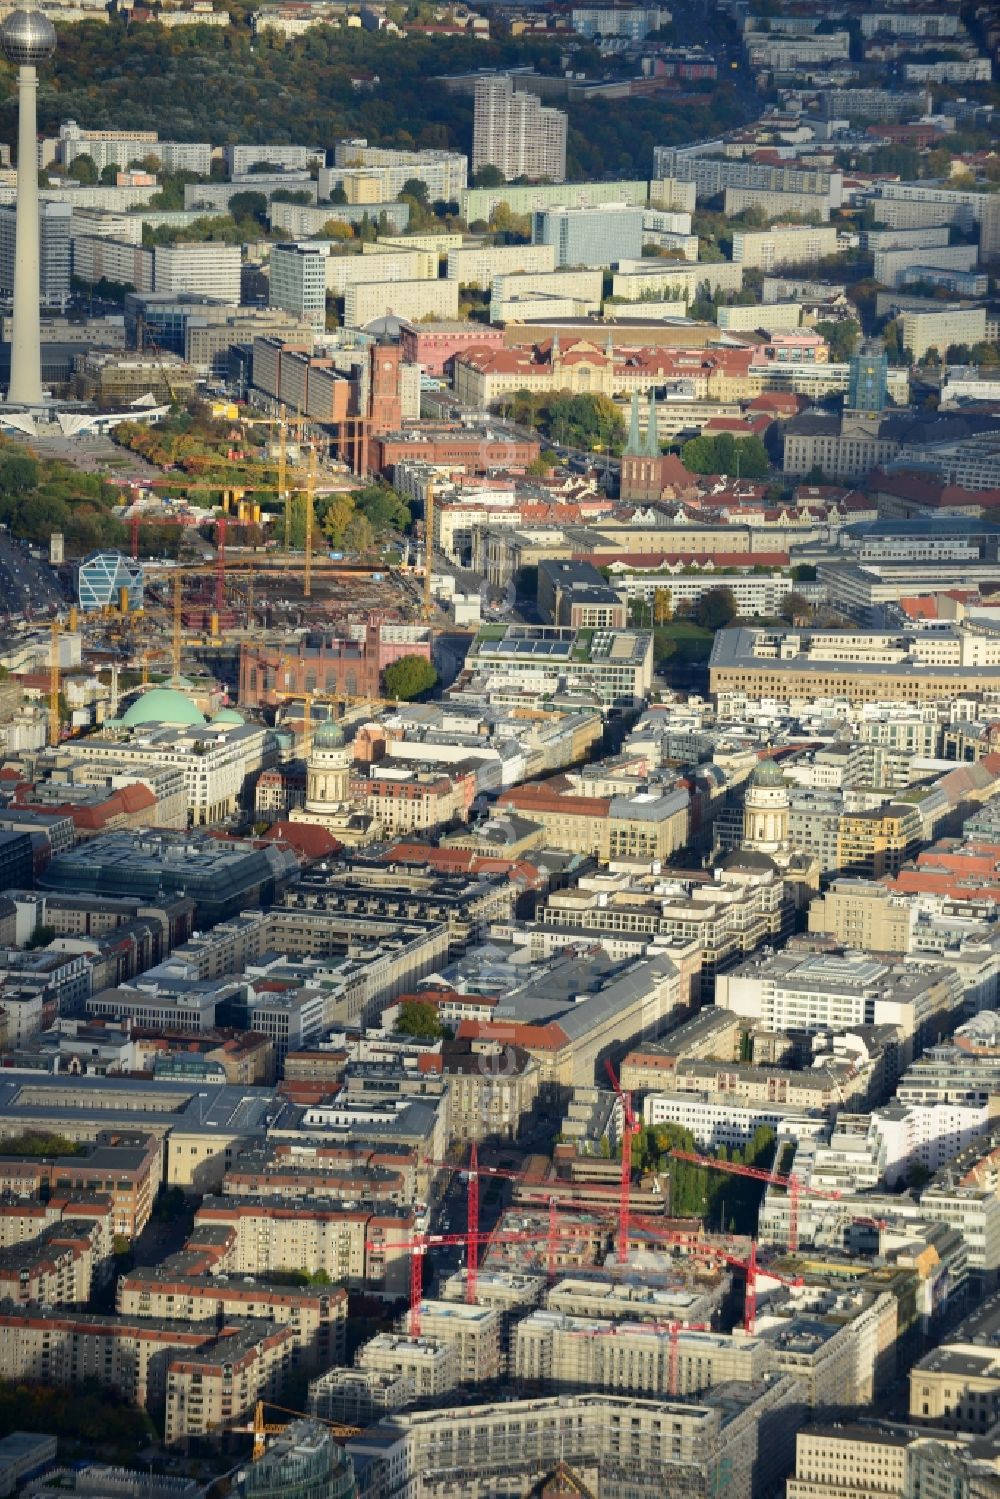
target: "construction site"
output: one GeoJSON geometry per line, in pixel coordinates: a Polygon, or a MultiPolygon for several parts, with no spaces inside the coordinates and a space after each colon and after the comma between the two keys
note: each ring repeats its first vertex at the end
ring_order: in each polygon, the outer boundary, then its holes
{"type": "Polygon", "coordinates": [[[320,443],[282,412],[278,418],[233,418],[226,453],[226,482],[176,471],[123,484],[119,514],[128,539],[124,548],[75,563],[65,559],[61,536],[52,537],[48,568],[38,555],[15,552],[9,598],[15,607],[22,570],[31,601],[15,612],[31,625],[48,614],[51,621],[49,743],[67,731],[58,711],[64,669],[58,641],[63,634],[80,636],[80,661],[110,679],[110,717],[116,716],[121,696],[130,689],[163,683],[201,686],[254,709],[289,706],[291,718],[309,718],[304,701],[346,704],[379,701],[381,669],[412,645],[429,660],[433,638],[449,624],[432,591],[432,554],[422,541],[432,514],[433,493],[426,494],[417,536],[391,535],[361,556],[333,550],[317,519],[318,502],[356,491],[360,483],[320,454],[320,443]],[[103,588],[84,588],[83,571],[96,567],[103,588]],[[371,634],[373,626],[396,641],[383,651],[371,634]]]}

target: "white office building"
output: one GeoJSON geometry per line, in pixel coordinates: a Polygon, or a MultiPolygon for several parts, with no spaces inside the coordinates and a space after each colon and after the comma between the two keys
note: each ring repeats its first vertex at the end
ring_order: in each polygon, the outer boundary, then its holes
{"type": "Polygon", "coordinates": [[[293,244],[279,244],[272,247],[270,269],[269,306],[283,309],[307,322],[318,331],[325,330],[327,281],[325,248],[293,244]]]}

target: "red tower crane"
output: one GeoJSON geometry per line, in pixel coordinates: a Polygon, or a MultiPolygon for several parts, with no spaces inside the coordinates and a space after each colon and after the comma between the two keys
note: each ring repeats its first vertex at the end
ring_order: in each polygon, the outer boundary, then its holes
{"type": "Polygon", "coordinates": [[[492,1233],[460,1234],[446,1234],[428,1233],[416,1235],[412,1239],[398,1242],[366,1241],[366,1249],[383,1251],[390,1249],[408,1253],[410,1258],[409,1317],[409,1335],[415,1338],[421,1335],[421,1306],[423,1291],[423,1258],[429,1248],[463,1245],[468,1250],[470,1238],[474,1237],[477,1251],[480,1243],[495,1244],[537,1244],[537,1234],[529,1232],[496,1234],[492,1233]]]}
{"type": "Polygon", "coordinates": [[[672,1157],[700,1166],[750,1178],[767,1183],[786,1187],[789,1197],[789,1218],[788,1249],[794,1253],[798,1248],[798,1216],[799,1198],[801,1193],[827,1200],[840,1200],[844,1194],[834,1189],[817,1189],[806,1184],[793,1174],[788,1176],[759,1168],[728,1162],[686,1151],[675,1149],[670,1152],[672,1157]]]}
{"type": "MultiPolygon", "coordinates": [[[[757,1242],[751,1239],[749,1255],[745,1258],[720,1245],[707,1241],[690,1242],[686,1247],[691,1254],[712,1257],[742,1271],[745,1278],[744,1329],[749,1333],[753,1333],[756,1317],[757,1278],[761,1274],[787,1287],[799,1287],[805,1283],[801,1276],[786,1276],[768,1266],[762,1268],[757,1257],[757,1242]]],[[[668,1241],[676,1239],[677,1235],[650,1227],[646,1230],[653,1235],[668,1241]]]]}
{"type": "Polygon", "coordinates": [[[632,1141],[638,1127],[632,1107],[630,1094],[622,1090],[611,1060],[607,1058],[605,1066],[614,1089],[622,1106],[623,1118],[621,1173],[617,1246],[617,1257],[619,1264],[627,1264],[630,1218],[631,1166],[632,1141]]]}

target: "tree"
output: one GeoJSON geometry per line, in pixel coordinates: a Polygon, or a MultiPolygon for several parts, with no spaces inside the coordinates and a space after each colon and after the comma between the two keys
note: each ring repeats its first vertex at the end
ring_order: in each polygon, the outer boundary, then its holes
{"type": "Polygon", "coordinates": [[[548,476],[551,470],[552,464],[544,456],[540,455],[539,457],[532,460],[525,468],[525,476],[533,478],[544,478],[548,476]]]}
{"type": "Polygon", "coordinates": [[[374,531],[369,519],[356,510],[349,520],[344,530],[343,543],[344,549],[352,553],[364,554],[370,551],[374,544],[374,531]]]}
{"type": "Polygon", "coordinates": [[[104,185],[114,186],[117,182],[118,170],[117,164],[113,163],[107,163],[100,173],[100,182],[104,185]]]}
{"type": "Polygon", "coordinates": [[[427,184],[423,179],[414,177],[406,180],[401,190],[401,195],[414,199],[424,207],[429,207],[429,196],[427,184]]]}
{"type": "Polygon", "coordinates": [[[716,630],[726,627],[736,616],[738,611],[732,591],[727,587],[720,585],[707,590],[701,597],[695,609],[695,617],[698,624],[707,629],[716,630]]]}
{"type": "Polygon", "coordinates": [[[58,934],[55,926],[40,924],[33,931],[24,944],[27,949],[36,949],[46,947],[55,939],[58,934]]]}
{"type": "Polygon", "coordinates": [[[506,182],[503,172],[496,166],[492,164],[486,164],[473,174],[472,181],[473,187],[484,188],[496,188],[504,186],[506,182]]]}
{"type": "Polygon", "coordinates": [[[85,152],[75,157],[68,169],[67,175],[83,185],[96,185],[99,180],[98,170],[92,157],[85,152]]]}
{"type": "Polygon", "coordinates": [[[722,433],[715,436],[702,435],[685,443],[681,450],[681,459],[689,472],[737,475],[742,478],[762,478],[770,471],[770,459],[762,441],[758,436],[736,439],[729,433],[722,433]]]}
{"type": "Polygon", "coordinates": [[[544,418],[544,425],[548,434],[557,441],[588,450],[620,453],[625,440],[625,423],[620,411],[608,397],[590,394],[572,395],[564,393],[551,397],[544,418]]]}
{"type": "Polygon", "coordinates": [[[811,613],[811,607],[808,601],[801,593],[791,590],[786,594],[781,603],[780,612],[781,617],[792,623],[800,619],[809,617],[811,613]]]}
{"type": "Polygon", "coordinates": [[[672,616],[672,597],[669,589],[664,587],[655,588],[653,603],[653,619],[655,624],[660,625],[668,623],[672,616]]]}
{"type": "Polygon", "coordinates": [[[406,655],[386,667],[384,674],[384,686],[386,695],[392,699],[410,701],[427,693],[437,684],[438,674],[432,663],[420,655],[406,655]]]}
{"type": "Polygon", "coordinates": [[[950,364],[966,364],[970,362],[971,352],[969,345],[964,343],[957,343],[948,346],[946,352],[946,362],[950,364]]]}
{"type": "Polygon", "coordinates": [[[356,508],[370,524],[376,537],[392,532],[406,532],[412,524],[412,515],[409,506],[396,490],[384,483],[374,483],[353,494],[353,502],[356,508]]]}
{"type": "Polygon", "coordinates": [[[347,493],[331,495],[321,522],[321,527],[326,537],[338,548],[342,548],[346,530],[354,515],[354,503],[347,493]]]}
{"type": "Polygon", "coordinates": [[[791,568],[791,577],[794,582],[816,582],[817,572],[815,564],[798,563],[791,568]]]}
{"type": "Polygon", "coordinates": [[[247,219],[254,219],[263,225],[267,220],[268,202],[265,194],[255,190],[247,190],[233,194],[229,201],[229,211],[234,220],[247,219]]]}
{"type": "Polygon", "coordinates": [[[397,1034],[409,1036],[415,1039],[431,1041],[439,1039],[444,1032],[439,1017],[437,1007],[431,1003],[414,1000],[408,1000],[401,1003],[394,1029],[397,1034]]]}
{"type": "Polygon", "coordinates": [[[936,346],[931,346],[926,351],[924,355],[923,362],[927,367],[940,367],[942,361],[940,353],[936,346]]]}
{"type": "Polygon", "coordinates": [[[841,363],[846,362],[853,354],[861,335],[860,325],[851,318],[841,321],[824,321],[816,323],[815,330],[828,342],[831,361],[841,363]]]}
{"type": "Polygon", "coordinates": [[[37,489],[40,478],[40,467],[38,461],[29,455],[15,450],[6,452],[0,461],[0,494],[25,494],[37,489]]]}

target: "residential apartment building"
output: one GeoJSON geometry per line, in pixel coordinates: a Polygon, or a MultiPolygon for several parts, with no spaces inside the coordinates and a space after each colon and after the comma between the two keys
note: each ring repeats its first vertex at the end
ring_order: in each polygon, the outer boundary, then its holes
{"type": "Polygon", "coordinates": [[[772,165],[725,157],[720,154],[704,154],[680,147],[655,147],[654,153],[653,179],[669,178],[681,183],[694,183],[698,199],[713,197],[732,189],[753,189],[771,193],[806,194],[825,198],[829,207],[839,207],[842,201],[843,178],[841,172],[796,165],[772,165]]]}
{"type": "Polygon", "coordinates": [[[129,1402],[166,1415],[166,1441],[170,1445],[184,1441],[188,1435],[231,1420],[246,1419],[260,1396],[280,1394],[291,1363],[292,1339],[290,1330],[259,1323],[229,1323],[199,1329],[179,1320],[127,1318],[31,1305],[0,1311],[0,1353],[5,1371],[12,1380],[39,1380],[48,1384],[72,1386],[92,1380],[115,1391],[129,1402]],[[183,1385],[198,1383],[203,1388],[180,1410],[179,1392],[169,1393],[176,1370],[183,1385]],[[203,1351],[209,1356],[201,1368],[202,1379],[194,1382],[181,1360],[197,1361],[203,1351]],[[229,1380],[224,1390],[223,1365],[229,1366],[229,1380]]]}
{"type": "Polygon", "coordinates": [[[547,240],[538,243],[452,249],[447,255],[447,278],[457,280],[460,285],[485,289],[491,287],[495,277],[515,273],[552,272],[556,267],[556,245],[547,240]]]}
{"type": "Polygon", "coordinates": [[[350,284],[345,289],[344,327],[363,327],[376,320],[390,315],[408,321],[457,319],[459,309],[458,282],[450,279],[419,279],[406,281],[384,280],[350,284]]]}
{"type": "Polygon", "coordinates": [[[838,253],[838,231],[832,227],[779,225],[767,230],[734,230],[732,257],[734,263],[748,268],[768,271],[789,266],[796,266],[818,261],[838,253]]]}
{"type": "Polygon", "coordinates": [[[603,273],[599,270],[562,269],[549,271],[501,273],[494,277],[491,290],[490,322],[506,322],[548,317],[581,316],[600,311],[603,294],[603,273]]]}
{"type": "Polygon", "coordinates": [[[98,1192],[107,1194],[111,1201],[114,1233],[131,1239],[140,1233],[150,1217],[163,1173],[162,1141],[154,1135],[125,1134],[110,1130],[99,1132],[96,1142],[83,1148],[75,1156],[57,1157],[21,1156],[13,1153],[0,1158],[0,1191],[19,1197],[37,1197],[46,1193],[98,1192]]]}
{"type": "Polygon", "coordinates": [[[164,1444],[186,1448],[192,1439],[205,1439],[230,1423],[248,1420],[261,1399],[273,1401],[283,1395],[293,1365],[294,1341],[291,1327],[252,1322],[239,1324],[233,1335],[179,1350],[167,1365],[164,1410],[164,1444]]]}
{"type": "Polygon", "coordinates": [[[794,1380],[782,1378],[769,1385],[731,1386],[716,1404],[710,1391],[699,1403],[674,1403],[625,1394],[591,1393],[440,1408],[387,1417],[351,1445],[353,1451],[385,1457],[393,1472],[391,1495],[402,1495],[417,1473],[426,1499],[442,1499],[487,1482],[493,1487],[512,1479],[524,1487],[546,1478],[561,1460],[573,1468],[597,1469],[601,1484],[628,1482],[631,1499],[657,1499],[683,1481],[688,1499],[707,1499],[717,1491],[719,1471],[729,1474],[729,1499],[749,1499],[791,1466],[794,1430],[800,1418],[800,1398],[794,1380]]]}
{"type": "Polygon", "coordinates": [[[936,348],[943,362],[950,346],[961,343],[970,347],[986,339],[986,308],[969,308],[943,306],[941,310],[925,311],[904,310],[900,316],[902,343],[916,361],[922,361],[930,348],[936,348]]]}
{"type": "MultiPolygon", "coordinates": [[[[68,203],[43,200],[39,206],[40,301],[43,307],[64,310],[69,300],[71,289],[71,248],[70,231],[72,208],[68,203]]],[[[0,207],[0,295],[12,296],[14,285],[16,209],[12,204],[0,207]]]]}
{"type": "Polygon", "coordinates": [[[907,282],[919,280],[921,271],[925,268],[954,271],[973,271],[977,263],[978,251],[976,245],[954,245],[942,247],[929,247],[921,246],[892,249],[876,249],[874,253],[875,277],[884,285],[895,289],[904,286],[907,282]]]}
{"type": "Polygon", "coordinates": [[[475,84],[472,167],[474,173],[488,165],[496,166],[508,180],[518,178],[545,178],[560,182],[566,175],[567,116],[563,112],[542,105],[536,94],[516,88],[517,79],[509,75],[493,75],[479,78],[475,84]]]}
{"type": "MultiPolygon", "coordinates": [[[[383,201],[395,199],[408,180],[415,179],[424,182],[429,200],[460,201],[467,184],[468,161],[463,153],[438,150],[424,150],[412,151],[372,146],[363,137],[337,140],[335,147],[335,168],[320,170],[319,189],[321,197],[329,198],[332,189],[338,185],[337,176],[344,169],[359,168],[378,174],[383,201]]],[[[349,203],[351,199],[350,188],[346,184],[349,203]]]]}
{"type": "Polygon", "coordinates": [[[312,1273],[323,1270],[337,1285],[374,1290],[388,1296],[404,1294],[408,1286],[408,1253],[394,1246],[407,1243],[415,1229],[412,1210],[383,1204],[377,1209],[330,1199],[312,1198],[301,1201],[264,1197],[206,1196],[195,1217],[196,1228],[209,1226],[227,1233],[226,1250],[220,1267],[241,1275],[256,1276],[292,1266],[312,1273]]]}
{"type": "Polygon", "coordinates": [[[176,294],[190,293],[212,297],[237,306],[241,299],[241,250],[239,246],[214,243],[180,243],[155,247],[153,253],[154,275],[153,291],[176,294]]]}
{"type": "Polygon", "coordinates": [[[104,280],[128,287],[139,293],[152,293],[154,286],[153,252],[130,242],[102,236],[73,235],[72,244],[72,275],[92,285],[104,280]]]}
{"type": "Polygon", "coordinates": [[[325,264],[327,294],[344,297],[348,286],[369,282],[434,280],[438,279],[438,254],[429,250],[386,249],[377,254],[361,255],[328,255],[325,264]]]}
{"type": "MultiPolygon", "coordinates": [[[[608,202],[625,202],[631,205],[645,206],[650,194],[650,184],[645,180],[628,179],[606,182],[551,184],[513,184],[498,188],[469,188],[462,196],[462,217],[470,224],[477,221],[488,222],[498,204],[505,203],[513,214],[530,214],[550,207],[583,207],[608,202]]],[[[689,200],[678,203],[679,208],[694,209],[693,192],[689,200]]]]}
{"type": "MultiPolygon", "coordinates": [[[[511,1363],[516,1379],[545,1390],[581,1387],[612,1391],[629,1390],[644,1396],[664,1395],[669,1392],[672,1336],[667,1330],[638,1322],[604,1322],[570,1316],[560,1311],[536,1310],[519,1322],[513,1330],[511,1363]]],[[[717,1384],[733,1380],[749,1382],[762,1378],[769,1362],[765,1344],[742,1333],[726,1335],[681,1329],[677,1337],[675,1394],[686,1396],[698,1395],[717,1384]]]]}
{"type": "Polygon", "coordinates": [[[830,200],[828,194],[799,191],[784,191],[753,187],[726,187],[723,211],[727,217],[735,216],[750,208],[760,209],[768,218],[781,220],[788,216],[812,216],[824,222],[828,221],[830,216],[830,200]]]}
{"type": "Polygon", "coordinates": [[[118,1280],[116,1302],[118,1314],[131,1317],[168,1317],[192,1323],[215,1322],[220,1314],[228,1319],[245,1318],[292,1328],[295,1363],[303,1368],[322,1369],[344,1361],[348,1293],[340,1286],[303,1287],[274,1285],[244,1277],[237,1280],[194,1267],[199,1258],[196,1247],[155,1266],[136,1267],[118,1280]]]}

